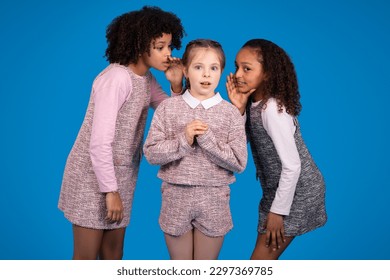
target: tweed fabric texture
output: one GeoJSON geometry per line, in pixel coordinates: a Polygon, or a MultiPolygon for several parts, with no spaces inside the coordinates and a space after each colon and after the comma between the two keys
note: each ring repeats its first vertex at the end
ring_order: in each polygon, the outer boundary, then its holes
{"type": "MultiPolygon", "coordinates": [[[[296,131],[294,136],[301,162],[301,172],[297,183],[295,192],[289,215],[284,217],[284,228],[286,236],[295,236],[300,235],[315,229],[324,225],[327,220],[327,216],[325,208],[325,185],[323,177],[307,148],[302,137],[298,121],[296,119],[296,131]]],[[[258,233],[265,233],[263,226],[275,196],[279,181],[282,168],[281,162],[271,138],[267,133],[263,125],[261,115],[263,106],[261,105],[254,107],[248,106],[247,136],[250,144],[256,169],[256,177],[260,179],[263,194],[259,206],[259,212],[258,233]]]]}
{"type": "Polygon", "coordinates": [[[112,145],[114,166],[118,187],[124,209],[124,217],[120,224],[114,223],[109,223],[105,221],[106,212],[105,193],[100,192],[98,182],[92,167],[89,148],[94,109],[94,103],[91,97],[84,120],[76,140],[68,157],[65,168],[58,207],[63,211],[66,218],[73,224],[88,228],[99,229],[110,229],[126,227],[129,223],[135,186],[137,178],[142,153],[142,143],[148,108],[150,101],[150,89],[151,73],[141,77],[134,74],[126,67],[111,64],[98,75],[98,79],[113,67],[122,67],[123,71],[127,71],[129,81],[132,85],[130,96],[120,109],[117,116],[114,141],[112,145]]]}
{"type": "Polygon", "coordinates": [[[158,176],[162,180],[172,184],[206,186],[225,186],[235,182],[234,172],[241,172],[245,169],[247,161],[247,147],[244,121],[237,108],[224,100],[206,110],[201,104],[193,109],[184,101],[183,96],[176,96],[163,101],[155,112],[144,147],[144,153],[147,160],[152,164],[161,165],[158,176]],[[209,127],[206,133],[197,137],[194,145],[190,147],[185,137],[185,125],[196,119],[205,122],[209,127]]]}
{"type": "Polygon", "coordinates": [[[206,236],[213,237],[223,236],[232,229],[233,225],[230,209],[230,188],[227,186],[213,187],[197,186],[175,185],[163,182],[161,189],[162,193],[162,203],[159,220],[160,226],[163,232],[173,236],[180,236],[191,230],[195,227],[206,236]]]}

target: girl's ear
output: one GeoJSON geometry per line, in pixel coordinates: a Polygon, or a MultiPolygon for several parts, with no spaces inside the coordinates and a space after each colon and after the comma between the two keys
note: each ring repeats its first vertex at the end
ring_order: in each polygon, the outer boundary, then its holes
{"type": "Polygon", "coordinates": [[[184,66],[183,68],[183,74],[186,79],[187,77],[187,70],[184,66]]]}

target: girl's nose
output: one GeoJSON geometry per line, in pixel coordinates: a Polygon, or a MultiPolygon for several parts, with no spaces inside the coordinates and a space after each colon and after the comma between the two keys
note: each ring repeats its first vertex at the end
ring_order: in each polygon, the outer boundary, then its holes
{"type": "Polygon", "coordinates": [[[240,68],[237,68],[235,72],[235,77],[241,77],[242,75],[242,70],[241,72],[240,68]]]}
{"type": "Polygon", "coordinates": [[[168,48],[167,51],[166,55],[168,58],[171,57],[172,52],[170,48],[168,48]]]}

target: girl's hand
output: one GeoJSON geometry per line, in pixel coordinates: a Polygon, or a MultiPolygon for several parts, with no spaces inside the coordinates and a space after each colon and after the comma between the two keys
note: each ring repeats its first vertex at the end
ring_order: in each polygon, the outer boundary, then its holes
{"type": "Polygon", "coordinates": [[[177,93],[181,93],[182,89],[183,71],[183,66],[180,59],[178,58],[173,57],[169,57],[170,66],[168,68],[165,72],[166,77],[169,82],[170,82],[173,92],[177,93]]]}
{"type": "Polygon", "coordinates": [[[109,222],[112,223],[117,222],[118,224],[122,221],[123,217],[123,207],[122,202],[120,196],[118,192],[110,192],[106,194],[106,200],[107,214],[105,219],[109,222]]]}
{"type": "Polygon", "coordinates": [[[187,124],[187,125],[185,129],[185,136],[187,141],[190,146],[192,146],[194,142],[194,138],[198,135],[202,135],[207,132],[208,126],[208,125],[199,120],[195,120],[187,124]]]}
{"type": "Polygon", "coordinates": [[[246,107],[249,97],[255,90],[256,89],[253,89],[247,93],[241,93],[235,85],[234,75],[231,72],[230,74],[227,78],[226,87],[228,94],[228,96],[232,104],[236,106],[239,110],[242,115],[245,113],[246,107]]]}
{"type": "Polygon", "coordinates": [[[283,216],[281,215],[270,212],[267,217],[265,224],[266,234],[266,242],[265,246],[267,247],[271,246],[273,251],[275,251],[281,247],[281,244],[285,242],[284,229],[283,220],[283,216]]]}

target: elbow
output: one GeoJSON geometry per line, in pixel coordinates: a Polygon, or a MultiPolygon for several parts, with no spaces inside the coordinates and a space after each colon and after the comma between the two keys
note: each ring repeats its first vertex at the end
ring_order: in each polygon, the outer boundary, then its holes
{"type": "Polygon", "coordinates": [[[150,151],[146,149],[144,149],[144,155],[148,163],[152,165],[157,165],[159,164],[157,160],[156,161],[157,157],[154,157],[150,151]]]}
{"type": "Polygon", "coordinates": [[[143,150],[143,154],[148,163],[152,164],[153,165],[154,160],[153,156],[152,156],[150,151],[147,145],[144,145],[143,150]]]}
{"type": "Polygon", "coordinates": [[[240,161],[238,162],[240,163],[239,166],[239,171],[238,169],[237,173],[242,173],[246,168],[248,160],[248,155],[246,147],[243,153],[243,155],[240,161]]]}
{"type": "Polygon", "coordinates": [[[246,168],[246,163],[244,164],[239,166],[238,171],[237,169],[237,173],[242,173],[246,168]]]}
{"type": "Polygon", "coordinates": [[[297,162],[291,163],[283,167],[282,169],[283,171],[281,172],[285,174],[288,176],[294,177],[298,178],[301,172],[301,163],[299,159],[297,162]]]}
{"type": "Polygon", "coordinates": [[[237,173],[241,173],[246,169],[247,163],[247,158],[244,159],[246,160],[239,161],[235,171],[233,171],[237,173]]]}
{"type": "Polygon", "coordinates": [[[291,174],[295,174],[299,175],[301,171],[301,165],[299,164],[293,164],[295,165],[291,165],[287,168],[287,172],[291,174]]]}
{"type": "Polygon", "coordinates": [[[301,162],[299,159],[296,163],[291,166],[291,168],[294,173],[299,175],[301,172],[301,162]]]}
{"type": "Polygon", "coordinates": [[[108,159],[112,159],[112,150],[110,145],[104,144],[94,144],[90,143],[89,148],[89,154],[92,164],[92,166],[95,166],[99,164],[104,164],[108,159]]]}

